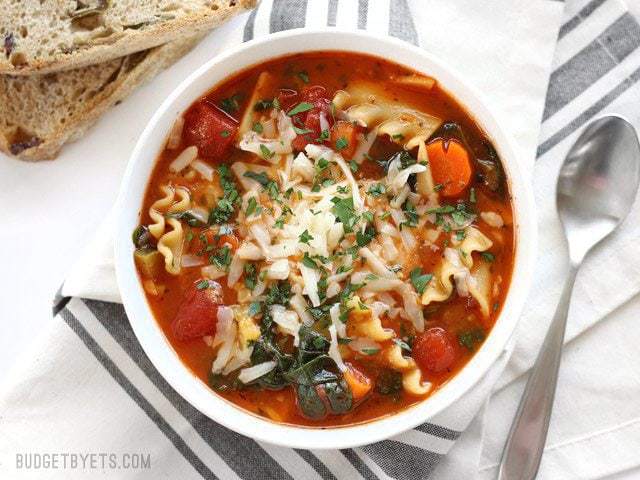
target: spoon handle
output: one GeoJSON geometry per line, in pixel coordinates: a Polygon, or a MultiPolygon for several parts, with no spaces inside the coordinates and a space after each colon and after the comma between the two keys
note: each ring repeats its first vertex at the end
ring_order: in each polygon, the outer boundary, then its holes
{"type": "Polygon", "coordinates": [[[572,265],[554,316],[528,380],[504,449],[498,476],[498,480],[533,480],[536,476],[545,444],[554,398],[565,330],[572,291],[578,269],[578,265],[572,265]]]}

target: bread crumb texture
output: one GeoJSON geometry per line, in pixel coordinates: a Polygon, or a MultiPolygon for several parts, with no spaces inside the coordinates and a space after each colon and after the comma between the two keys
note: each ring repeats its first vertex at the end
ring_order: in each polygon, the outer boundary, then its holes
{"type": "Polygon", "coordinates": [[[0,75],[0,103],[3,107],[0,111],[0,150],[24,160],[39,160],[55,158],[63,144],[77,139],[109,108],[120,101],[146,80],[151,78],[189,51],[205,34],[199,35],[98,64],[66,71],[41,75],[21,76],[0,75]]]}

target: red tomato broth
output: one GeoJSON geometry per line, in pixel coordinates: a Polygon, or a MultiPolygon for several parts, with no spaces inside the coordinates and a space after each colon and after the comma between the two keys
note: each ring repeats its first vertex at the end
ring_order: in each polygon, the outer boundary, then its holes
{"type": "MultiPolygon", "coordinates": [[[[443,372],[422,371],[423,379],[433,383],[435,388],[426,396],[415,396],[401,390],[398,394],[380,394],[374,390],[366,399],[346,414],[328,416],[321,420],[310,420],[299,413],[292,387],[277,391],[264,391],[250,388],[215,393],[251,412],[279,422],[312,427],[326,427],[356,424],[393,414],[423,400],[452,378],[468,363],[495,322],[507,293],[511,275],[514,252],[513,214],[508,191],[502,196],[485,188],[474,174],[471,181],[476,197],[475,207],[479,211],[489,210],[499,213],[506,223],[501,229],[490,228],[478,218],[476,227],[493,241],[491,271],[494,277],[501,276],[500,291],[489,318],[484,320],[473,297],[461,297],[454,293],[449,300],[425,307],[425,331],[438,327],[444,329],[456,341],[461,333],[472,330],[481,332],[482,338],[477,339],[472,350],[454,340],[455,358],[443,372]]],[[[281,89],[300,91],[316,84],[323,86],[329,99],[337,90],[347,88],[353,80],[363,79],[376,81],[394,100],[405,102],[417,110],[457,123],[464,133],[470,159],[485,156],[486,135],[465,110],[447,92],[436,85],[429,90],[416,90],[389,83],[389,79],[414,74],[411,70],[393,63],[365,55],[337,52],[314,52],[275,59],[240,72],[214,88],[202,99],[215,106],[239,93],[238,110],[234,115],[237,121],[245,108],[252,108],[247,99],[260,72],[267,69],[277,80],[276,97],[281,89]],[[298,72],[306,72],[310,80],[307,85],[298,72]]],[[[183,363],[199,378],[207,384],[212,362],[216,356],[215,351],[200,339],[180,341],[171,328],[185,291],[202,276],[197,269],[183,269],[176,277],[163,270],[155,281],[164,288],[160,296],[147,295],[148,302],[160,326],[183,363]]],[[[159,186],[168,183],[189,188],[197,205],[211,207],[211,194],[208,182],[169,172],[168,166],[188,144],[184,140],[178,149],[161,152],[149,182],[141,214],[141,224],[150,224],[149,207],[157,199],[159,186]]],[[[422,248],[407,270],[420,265],[425,272],[431,272],[442,259],[442,248],[449,235],[441,235],[438,241],[439,251],[422,248]]],[[[378,366],[363,354],[347,360],[374,381],[379,373],[378,366]]],[[[209,164],[255,161],[252,154],[235,148],[222,158],[206,158],[209,164]]],[[[356,174],[356,178],[381,178],[385,172],[374,160],[365,160],[356,174]]],[[[400,149],[388,139],[379,138],[369,153],[372,158],[384,157],[400,149]]],[[[192,228],[193,236],[184,250],[195,254],[201,247],[198,236],[200,229],[192,228]]],[[[236,291],[227,288],[223,277],[220,281],[224,294],[224,302],[228,305],[236,303],[236,291]]],[[[383,316],[383,326],[399,331],[401,322],[383,316]]],[[[466,199],[469,195],[468,188],[459,196],[466,199]]],[[[188,112],[198,108],[199,103],[195,102],[188,112]]],[[[473,252],[474,261],[480,258],[480,253],[473,252]]]]}

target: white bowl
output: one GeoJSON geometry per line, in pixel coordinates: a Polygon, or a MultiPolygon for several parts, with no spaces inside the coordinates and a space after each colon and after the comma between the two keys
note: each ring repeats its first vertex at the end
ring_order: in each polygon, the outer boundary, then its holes
{"type": "Polygon", "coordinates": [[[390,38],[381,38],[358,32],[346,32],[332,29],[311,31],[298,30],[283,32],[244,44],[212,59],[188,77],[161,105],[140,137],[126,170],[119,199],[115,251],[117,278],[124,305],[135,334],[153,364],[174,389],[200,411],[220,424],[254,439],[290,447],[310,449],[347,448],[383,440],[419,425],[455,402],[483,376],[505,348],[520,316],[532,276],[536,233],[534,202],[528,178],[522,171],[509,139],[479,95],[441,60],[423,50],[390,38]],[[500,315],[490,334],[479,350],[461,371],[426,400],[403,411],[367,423],[350,426],[329,428],[310,428],[279,424],[245,411],[217,395],[182,363],[155,320],[148,305],[134,266],[131,233],[139,222],[144,193],[153,167],[175,118],[206,92],[235,72],[268,59],[288,54],[319,50],[340,50],[376,55],[432,76],[471,114],[491,139],[501,158],[507,175],[513,200],[516,238],[515,263],[510,288],[500,315]]]}

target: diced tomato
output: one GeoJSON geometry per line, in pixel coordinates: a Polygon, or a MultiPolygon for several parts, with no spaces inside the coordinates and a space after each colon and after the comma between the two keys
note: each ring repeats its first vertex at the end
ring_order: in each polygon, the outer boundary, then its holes
{"type": "Polygon", "coordinates": [[[226,234],[221,236],[218,242],[218,246],[221,247],[225,245],[227,245],[232,249],[230,250],[234,251],[238,248],[239,244],[239,240],[237,238],[234,234],[226,234]]]}
{"type": "Polygon", "coordinates": [[[196,146],[201,157],[209,158],[219,162],[223,161],[229,153],[233,145],[238,126],[236,120],[214,105],[205,101],[198,102],[185,113],[184,140],[186,144],[196,146]]]}
{"type": "Polygon", "coordinates": [[[230,246],[231,250],[235,251],[239,245],[239,240],[233,233],[221,235],[217,235],[213,230],[208,229],[203,232],[206,239],[208,245],[217,245],[217,247],[221,247],[226,244],[230,246]]]}
{"type": "Polygon", "coordinates": [[[434,327],[417,336],[413,345],[413,357],[422,370],[433,373],[440,373],[450,368],[456,359],[458,353],[456,344],[451,337],[445,330],[439,327],[434,327]]]}
{"type": "Polygon", "coordinates": [[[348,159],[352,158],[355,152],[358,142],[357,137],[358,129],[354,124],[344,121],[338,121],[333,126],[331,130],[330,141],[332,147],[344,157],[348,159]]]}
{"type": "Polygon", "coordinates": [[[310,138],[307,138],[303,135],[298,135],[293,139],[292,144],[292,146],[295,151],[303,151],[305,146],[309,143],[313,143],[310,138]]]}
{"type": "Polygon", "coordinates": [[[213,280],[201,279],[192,284],[185,293],[175,318],[172,323],[172,328],[174,333],[178,339],[184,341],[203,337],[207,335],[214,335],[216,331],[218,305],[222,304],[223,300],[221,285],[213,280]]]}
{"type": "Polygon", "coordinates": [[[303,150],[306,145],[310,143],[319,144],[327,142],[329,139],[322,136],[323,125],[329,129],[333,126],[334,122],[331,112],[331,101],[326,96],[326,88],[319,86],[314,86],[303,90],[301,95],[302,101],[313,104],[313,108],[305,112],[293,116],[292,119],[294,126],[307,132],[297,136],[292,143],[295,150],[303,150]],[[324,121],[320,119],[324,116],[324,121]]]}
{"type": "Polygon", "coordinates": [[[288,112],[299,100],[299,95],[296,90],[288,89],[280,89],[276,97],[280,105],[280,107],[283,111],[288,112]]]}
{"type": "Polygon", "coordinates": [[[306,102],[313,103],[320,99],[327,99],[326,92],[326,88],[322,86],[316,85],[314,86],[308,87],[302,90],[302,96],[306,102]]]}
{"type": "Polygon", "coordinates": [[[294,119],[294,125],[307,133],[298,134],[292,143],[294,150],[303,150],[306,145],[310,143],[319,143],[318,139],[320,136],[321,131],[320,126],[319,113],[313,110],[311,110],[303,114],[305,116],[301,126],[297,125],[299,122],[294,119]]]}

